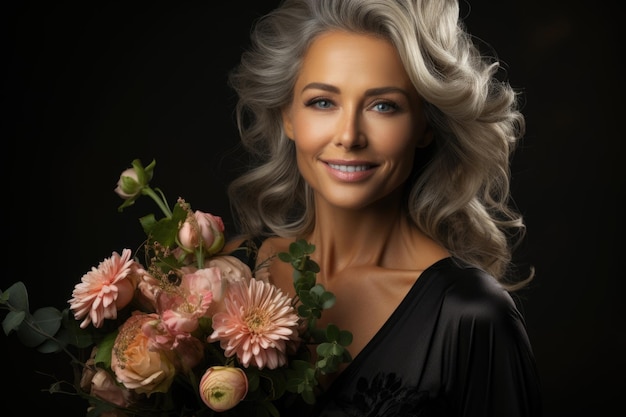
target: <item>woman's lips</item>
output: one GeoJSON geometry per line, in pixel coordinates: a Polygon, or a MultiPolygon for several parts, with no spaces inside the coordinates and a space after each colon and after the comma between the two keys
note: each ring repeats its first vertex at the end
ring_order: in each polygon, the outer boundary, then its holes
{"type": "Polygon", "coordinates": [[[327,164],[333,169],[339,170],[343,172],[347,172],[364,171],[370,168],[370,165],[345,165],[329,163],[327,164]]]}
{"type": "Polygon", "coordinates": [[[376,165],[364,162],[350,162],[326,161],[325,165],[328,171],[334,178],[344,182],[356,182],[361,181],[371,176],[375,171],[376,165]]]}

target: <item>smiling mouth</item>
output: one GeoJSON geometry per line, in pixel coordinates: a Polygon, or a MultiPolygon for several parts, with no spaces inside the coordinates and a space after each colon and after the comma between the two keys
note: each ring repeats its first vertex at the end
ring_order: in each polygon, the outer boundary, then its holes
{"type": "Polygon", "coordinates": [[[328,163],[328,166],[332,168],[333,169],[338,170],[344,172],[356,172],[369,170],[371,166],[369,165],[343,165],[328,163]]]}

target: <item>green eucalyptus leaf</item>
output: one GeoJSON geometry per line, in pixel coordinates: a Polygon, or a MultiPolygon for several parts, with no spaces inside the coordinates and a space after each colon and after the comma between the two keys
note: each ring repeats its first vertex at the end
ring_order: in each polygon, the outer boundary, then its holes
{"type": "Polygon", "coordinates": [[[45,334],[42,334],[40,330],[33,325],[33,320],[32,316],[28,315],[25,318],[23,323],[17,329],[16,333],[21,343],[28,347],[32,348],[37,346],[45,341],[49,336],[45,334]]]}
{"type": "Polygon", "coordinates": [[[321,284],[317,284],[313,286],[310,291],[318,297],[322,296],[324,294],[325,290],[325,289],[321,284]]]}
{"type": "Polygon", "coordinates": [[[17,335],[20,341],[25,345],[29,347],[35,347],[41,344],[47,339],[53,338],[61,326],[62,319],[62,315],[60,311],[53,307],[45,307],[37,310],[32,316],[26,316],[25,321],[17,330],[17,335]]]}
{"type": "Polygon", "coordinates": [[[305,269],[306,269],[312,273],[318,273],[320,272],[320,268],[318,264],[314,261],[311,259],[307,259],[305,262],[305,269]]]}
{"type": "Polygon", "coordinates": [[[321,329],[316,327],[310,330],[310,334],[314,342],[317,343],[325,342],[326,340],[326,334],[324,329],[321,329]]]}
{"type": "Polygon", "coordinates": [[[63,337],[58,338],[52,339],[47,339],[41,344],[37,346],[37,351],[44,353],[57,353],[63,350],[68,343],[64,343],[63,337]]]}
{"type": "Polygon", "coordinates": [[[316,273],[308,270],[303,273],[303,277],[307,282],[311,282],[311,286],[315,285],[316,275],[316,273]]]}
{"type": "Polygon", "coordinates": [[[297,240],[296,242],[292,242],[289,246],[289,252],[293,258],[300,258],[304,256],[304,251],[302,246],[297,240]]]}
{"type": "Polygon", "coordinates": [[[335,303],[336,302],[336,298],[333,293],[329,292],[324,292],[324,293],[320,295],[319,301],[320,303],[320,307],[323,309],[328,309],[332,307],[335,303]]]}
{"type": "Polygon", "coordinates": [[[317,302],[317,298],[313,292],[305,290],[303,290],[298,292],[298,295],[300,298],[301,303],[306,306],[316,306],[317,302]]]}
{"type": "Polygon", "coordinates": [[[312,388],[310,389],[304,390],[301,394],[301,395],[303,399],[306,403],[311,405],[315,404],[316,400],[314,392],[313,392],[312,388]]]}
{"type": "Polygon", "coordinates": [[[331,355],[332,349],[332,343],[324,342],[326,343],[321,343],[317,346],[316,351],[319,356],[325,358],[331,355]]]}
{"type": "Polygon", "coordinates": [[[278,258],[282,261],[287,263],[291,263],[293,260],[292,256],[288,253],[284,252],[280,252],[279,254],[278,252],[278,258]]]}
{"type": "Polygon", "coordinates": [[[353,336],[351,332],[345,330],[341,330],[337,342],[342,346],[346,347],[351,344],[353,340],[353,336]]]}
{"type": "Polygon", "coordinates": [[[62,323],[62,315],[61,311],[54,307],[44,307],[37,310],[33,313],[33,321],[35,325],[39,327],[41,331],[47,335],[52,336],[56,334],[60,328],[62,323]]]}
{"type": "Polygon", "coordinates": [[[9,335],[13,331],[17,331],[20,325],[24,320],[27,314],[23,311],[9,311],[3,320],[2,325],[5,335],[9,335]]]}
{"type": "Polygon", "coordinates": [[[311,365],[308,361],[300,360],[292,360],[290,364],[290,368],[298,373],[303,375],[311,369],[311,365]]]}
{"type": "Polygon", "coordinates": [[[297,280],[294,285],[295,289],[296,287],[296,292],[303,290],[309,291],[315,284],[315,276],[311,277],[306,275],[301,275],[297,280]]]}
{"type": "Polygon", "coordinates": [[[342,356],[344,351],[344,347],[336,343],[332,343],[331,346],[330,353],[331,351],[331,356],[341,357],[342,356]]]}
{"type": "Polygon", "coordinates": [[[329,341],[334,342],[338,340],[340,332],[338,327],[337,326],[333,324],[329,324],[326,329],[326,336],[328,340],[329,341]]]}
{"type": "Polygon", "coordinates": [[[8,304],[14,309],[23,311],[27,313],[29,312],[29,304],[28,295],[26,287],[24,283],[19,281],[9,287],[6,291],[8,294],[8,304]]]}
{"type": "Polygon", "coordinates": [[[309,243],[304,240],[300,240],[303,244],[304,248],[304,252],[307,254],[312,254],[315,250],[315,245],[309,243]]]}

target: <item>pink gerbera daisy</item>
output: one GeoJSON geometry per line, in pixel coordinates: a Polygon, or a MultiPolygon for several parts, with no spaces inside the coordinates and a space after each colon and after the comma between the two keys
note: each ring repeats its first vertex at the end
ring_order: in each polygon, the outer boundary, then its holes
{"type": "Polygon", "coordinates": [[[208,339],[210,343],[219,340],[226,356],[230,357],[236,354],[240,362],[247,368],[252,361],[259,369],[267,368],[274,369],[287,363],[287,349],[289,344],[296,344],[299,338],[298,331],[298,317],[289,297],[284,295],[281,290],[269,283],[252,278],[249,283],[238,282],[230,285],[225,300],[225,311],[216,313],[213,317],[213,332],[208,339]]]}
{"type": "Polygon", "coordinates": [[[101,327],[105,319],[116,319],[118,310],[126,306],[132,299],[136,284],[131,278],[141,267],[131,257],[131,249],[123,249],[121,257],[117,252],[113,252],[112,256],[99,263],[98,268],[94,267],[82,277],[81,282],[74,287],[72,298],[68,301],[76,319],[78,320],[85,318],[79,326],[85,329],[91,322],[96,327],[101,327]]]}

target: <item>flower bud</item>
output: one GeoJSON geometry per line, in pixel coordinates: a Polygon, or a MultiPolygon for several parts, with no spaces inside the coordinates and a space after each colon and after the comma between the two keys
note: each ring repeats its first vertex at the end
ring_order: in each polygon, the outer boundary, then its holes
{"type": "Polygon", "coordinates": [[[248,380],[244,371],[240,368],[227,366],[213,366],[207,370],[201,379],[199,386],[200,396],[204,403],[211,409],[217,412],[225,411],[234,407],[245,398],[248,390],[248,380]]]}
{"type": "Polygon", "coordinates": [[[122,172],[118,181],[117,186],[114,191],[123,199],[129,199],[134,197],[138,195],[141,191],[143,185],[139,183],[138,177],[137,173],[134,168],[129,168],[122,172]]]}
{"type": "Polygon", "coordinates": [[[123,171],[118,181],[117,186],[114,190],[121,198],[125,200],[123,204],[117,209],[120,211],[133,204],[136,199],[140,197],[144,188],[149,188],[149,183],[152,178],[154,169],[156,162],[153,160],[148,166],[144,168],[140,160],[137,159],[132,162],[132,168],[129,168],[123,171]]]}
{"type": "Polygon", "coordinates": [[[194,211],[193,216],[189,216],[179,230],[178,237],[181,247],[188,252],[192,252],[201,245],[207,254],[212,255],[220,251],[224,244],[224,233],[225,227],[221,218],[210,214],[199,211],[194,211]]]}

